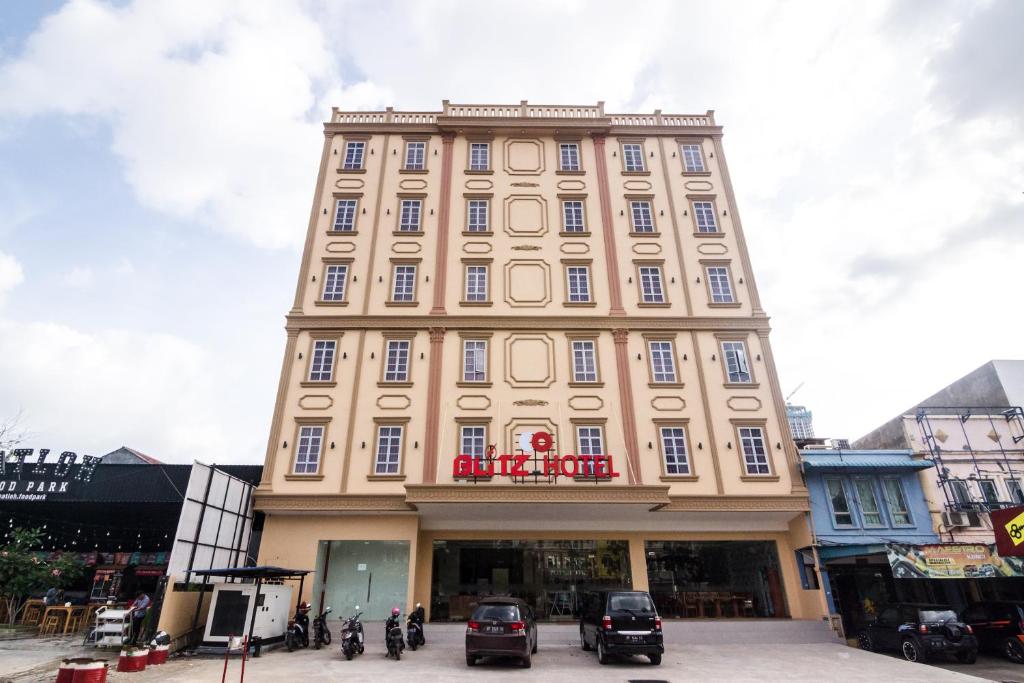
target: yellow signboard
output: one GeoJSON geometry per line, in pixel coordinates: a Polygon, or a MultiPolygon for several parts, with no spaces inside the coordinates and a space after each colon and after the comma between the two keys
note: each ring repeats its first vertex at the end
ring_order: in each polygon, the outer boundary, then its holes
{"type": "Polygon", "coordinates": [[[1009,538],[1015,547],[1024,542],[1024,511],[1016,516],[1004,525],[1009,538]]]}

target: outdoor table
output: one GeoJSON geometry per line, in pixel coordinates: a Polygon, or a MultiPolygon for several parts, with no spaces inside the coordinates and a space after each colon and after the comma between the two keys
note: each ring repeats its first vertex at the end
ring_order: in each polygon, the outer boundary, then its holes
{"type": "Polygon", "coordinates": [[[63,620],[60,632],[66,633],[68,622],[72,608],[61,605],[59,606],[50,606],[46,607],[39,624],[39,629],[42,630],[51,614],[56,614],[63,615],[63,620]]]}
{"type": "Polygon", "coordinates": [[[21,623],[27,625],[34,625],[42,622],[42,615],[45,604],[43,599],[29,599],[26,602],[22,615],[21,623]]]}

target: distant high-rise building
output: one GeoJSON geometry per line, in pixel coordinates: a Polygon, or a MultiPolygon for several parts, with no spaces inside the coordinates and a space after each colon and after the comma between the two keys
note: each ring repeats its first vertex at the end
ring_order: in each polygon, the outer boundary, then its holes
{"type": "Polygon", "coordinates": [[[787,417],[794,440],[795,439],[807,439],[814,438],[813,421],[813,413],[806,407],[797,405],[787,404],[786,409],[787,417]]]}

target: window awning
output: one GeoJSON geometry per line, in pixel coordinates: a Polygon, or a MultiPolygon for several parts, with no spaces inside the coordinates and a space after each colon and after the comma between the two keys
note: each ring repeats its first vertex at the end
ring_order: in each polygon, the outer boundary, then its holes
{"type": "Polygon", "coordinates": [[[800,454],[804,471],[833,471],[866,470],[913,471],[929,469],[934,465],[933,460],[913,458],[908,451],[874,452],[870,453],[856,452],[831,451],[824,453],[809,453],[805,451],[800,454]]]}

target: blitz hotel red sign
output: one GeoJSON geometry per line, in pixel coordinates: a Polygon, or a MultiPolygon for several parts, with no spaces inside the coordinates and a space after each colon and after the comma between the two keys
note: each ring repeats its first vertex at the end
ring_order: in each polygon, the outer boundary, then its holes
{"type": "Polygon", "coordinates": [[[583,476],[599,479],[611,479],[621,476],[614,469],[612,455],[559,455],[550,452],[553,446],[553,438],[547,432],[536,432],[528,439],[535,456],[523,454],[510,454],[494,455],[494,447],[489,447],[487,457],[480,458],[465,454],[458,455],[453,462],[453,478],[506,476],[515,477],[525,477],[537,474],[546,477],[564,476],[569,477],[583,476]]]}

